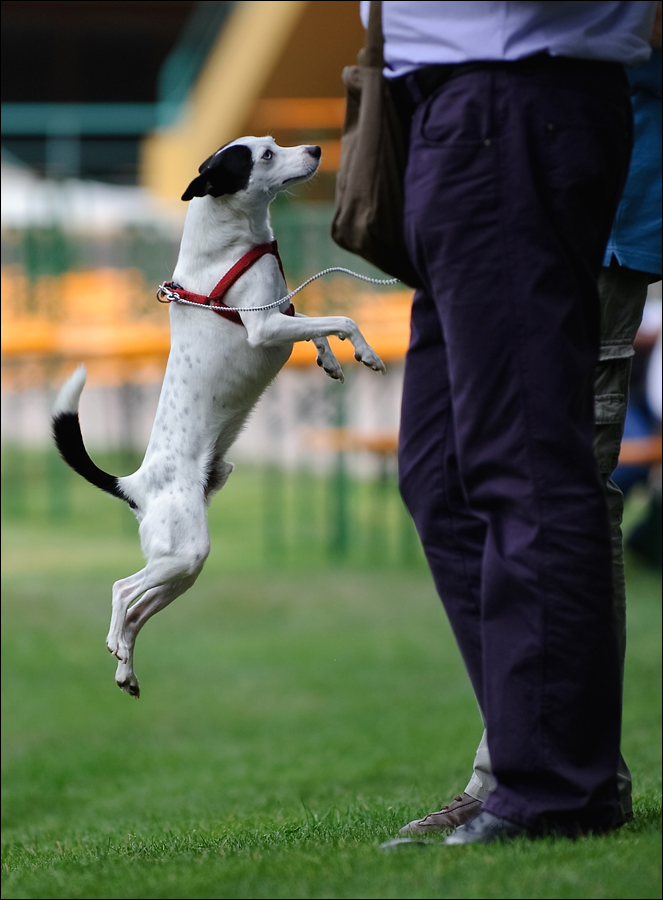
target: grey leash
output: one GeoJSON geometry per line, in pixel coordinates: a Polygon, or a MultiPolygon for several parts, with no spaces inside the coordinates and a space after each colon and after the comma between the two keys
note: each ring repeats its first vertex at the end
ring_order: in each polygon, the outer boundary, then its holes
{"type": "MultiPolygon", "coordinates": [[[[316,274],[308,279],[302,284],[282,298],[268,305],[256,307],[235,307],[239,313],[266,311],[277,307],[289,300],[311,283],[321,277],[333,272],[339,272],[347,274],[369,283],[389,285],[400,283],[398,278],[385,279],[378,279],[359,274],[343,267],[330,267],[316,274]]],[[[206,306],[180,298],[176,292],[167,288],[163,283],[159,288],[157,294],[163,293],[169,301],[181,304],[195,306],[215,311],[215,306],[206,306]]]]}

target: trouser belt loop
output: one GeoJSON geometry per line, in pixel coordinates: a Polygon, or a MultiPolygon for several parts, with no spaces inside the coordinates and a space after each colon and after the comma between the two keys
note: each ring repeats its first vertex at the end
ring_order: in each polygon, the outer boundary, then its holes
{"type": "Polygon", "coordinates": [[[425,96],[422,92],[416,77],[417,73],[413,72],[398,80],[402,82],[408,96],[408,100],[416,107],[425,100],[425,96]]]}
{"type": "Polygon", "coordinates": [[[456,65],[429,65],[421,68],[412,73],[421,98],[419,102],[425,100],[452,77],[460,66],[456,65]]]}

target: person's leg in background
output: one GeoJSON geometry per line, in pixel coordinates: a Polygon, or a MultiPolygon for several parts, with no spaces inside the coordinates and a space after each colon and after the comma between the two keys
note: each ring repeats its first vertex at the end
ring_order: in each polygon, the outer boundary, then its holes
{"type": "MultiPolygon", "coordinates": [[[[641,321],[648,288],[652,275],[620,266],[613,256],[610,266],[603,269],[599,278],[599,292],[601,299],[601,340],[600,359],[595,378],[595,411],[596,427],[594,449],[606,494],[611,525],[613,572],[613,597],[616,617],[622,680],[623,681],[627,634],[626,593],[621,525],[623,516],[624,500],[621,489],[610,479],[618,461],[628,400],[628,387],[635,336],[641,321]]],[[[629,819],[633,814],[631,774],[622,755],[620,755],[618,774],[618,788],[623,811],[629,819]]]]}

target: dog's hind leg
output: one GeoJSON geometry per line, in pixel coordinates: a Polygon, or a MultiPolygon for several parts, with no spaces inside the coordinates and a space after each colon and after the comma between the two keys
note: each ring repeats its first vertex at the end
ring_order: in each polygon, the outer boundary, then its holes
{"type": "MultiPolygon", "coordinates": [[[[127,622],[128,615],[125,620],[120,642],[122,647],[122,655],[118,655],[118,663],[115,675],[115,680],[118,686],[124,691],[137,699],[140,697],[140,686],[133,668],[133,662],[135,639],[137,633],[127,622]]],[[[148,604],[154,599],[166,593],[167,586],[161,585],[147,590],[132,609],[135,609],[137,605],[144,603],[148,604]]]]}
{"type": "Polygon", "coordinates": [[[147,566],[133,575],[118,581],[113,585],[112,594],[112,607],[111,620],[106,642],[109,652],[121,659],[126,653],[123,637],[124,626],[127,609],[146,589],[147,566]]]}
{"type": "Polygon", "coordinates": [[[133,668],[133,658],[136,637],[146,622],[153,616],[190,588],[197,578],[197,574],[170,583],[157,586],[146,591],[140,599],[127,611],[122,639],[122,644],[125,651],[119,660],[115,676],[116,683],[123,690],[136,698],[140,697],[140,690],[139,683],[133,668]]]}
{"type": "Polygon", "coordinates": [[[198,549],[176,553],[150,561],[146,567],[134,575],[115,583],[112,592],[112,616],[107,642],[107,649],[121,661],[127,661],[129,653],[125,632],[128,610],[142,595],[154,589],[172,587],[175,592],[171,600],[185,591],[193,584],[202,568],[209,551],[209,540],[205,532],[198,542],[198,549]]]}

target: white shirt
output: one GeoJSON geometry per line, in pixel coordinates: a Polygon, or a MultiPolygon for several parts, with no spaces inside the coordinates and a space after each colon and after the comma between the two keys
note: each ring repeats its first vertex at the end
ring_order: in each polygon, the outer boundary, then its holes
{"type": "MultiPolygon", "coordinates": [[[[552,55],[614,61],[632,65],[647,60],[651,51],[649,44],[656,8],[656,0],[479,0],[461,0],[454,2],[439,0],[382,0],[382,16],[384,39],[385,77],[397,77],[427,64],[452,64],[475,60],[514,60],[542,52],[552,55]]],[[[362,23],[367,27],[370,1],[360,0],[362,23]]]]}

